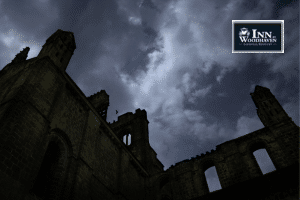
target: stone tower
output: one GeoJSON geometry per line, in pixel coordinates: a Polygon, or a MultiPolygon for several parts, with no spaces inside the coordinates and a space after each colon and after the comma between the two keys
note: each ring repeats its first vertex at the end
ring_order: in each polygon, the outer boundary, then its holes
{"type": "Polygon", "coordinates": [[[37,58],[41,58],[47,56],[49,56],[56,66],[57,65],[61,70],[66,70],[67,67],[75,49],[76,49],[75,41],[74,36],[72,32],[63,31],[59,29],[47,39],[45,44],[44,44],[42,49],[38,55],[37,58]]]}
{"type": "Polygon", "coordinates": [[[48,39],[37,57],[26,60],[29,47],[24,49],[7,65],[0,72],[0,199],[11,200],[29,200],[33,199],[46,200],[87,200],[105,199],[116,200],[202,200],[227,199],[235,200],[272,199],[299,199],[299,128],[288,116],[268,88],[257,86],[251,95],[257,108],[258,115],[266,127],[217,145],[216,149],[179,162],[165,170],[149,142],[149,135],[147,114],[146,110],[136,109],[134,113],[128,112],[118,117],[118,121],[111,124],[106,122],[109,96],[103,89],[88,98],[65,71],[71,57],[76,47],[73,33],[58,30],[48,39]],[[276,170],[263,175],[253,152],[260,149],[265,149],[273,163],[276,170]],[[205,176],[205,171],[214,165],[222,188],[210,193],[205,176]],[[124,142],[123,137],[131,134],[131,143],[124,142]]]}
{"type": "Polygon", "coordinates": [[[254,93],[250,93],[251,96],[257,108],[257,113],[263,125],[267,127],[279,122],[288,121],[292,122],[291,116],[290,118],[285,111],[279,103],[275,97],[270,91],[270,89],[260,86],[256,85],[254,93]]]}
{"type": "Polygon", "coordinates": [[[149,122],[147,119],[147,114],[145,110],[136,109],[136,112],[133,114],[132,112],[128,112],[118,117],[118,121],[109,125],[114,131],[121,141],[125,135],[127,140],[129,133],[131,136],[131,144],[127,146],[127,147],[145,168],[150,174],[156,173],[163,170],[163,166],[160,161],[156,159],[157,154],[150,145],[149,140],[149,133],[148,126],[149,122]]]}

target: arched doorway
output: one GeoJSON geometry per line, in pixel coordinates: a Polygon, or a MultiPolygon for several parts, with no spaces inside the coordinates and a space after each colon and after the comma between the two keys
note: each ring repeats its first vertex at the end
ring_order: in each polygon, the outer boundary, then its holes
{"type": "Polygon", "coordinates": [[[172,200],[172,189],[170,177],[168,175],[164,175],[162,176],[157,180],[159,181],[158,184],[160,196],[160,198],[158,199],[163,200],[172,200]]]}
{"type": "Polygon", "coordinates": [[[64,153],[57,143],[57,142],[53,141],[49,142],[49,143],[39,171],[37,177],[36,177],[34,185],[31,191],[33,193],[37,196],[41,198],[46,200],[55,199],[59,196],[60,188],[60,183],[62,178],[61,173],[62,173],[62,169],[61,165],[63,164],[63,153],[64,153]]]}

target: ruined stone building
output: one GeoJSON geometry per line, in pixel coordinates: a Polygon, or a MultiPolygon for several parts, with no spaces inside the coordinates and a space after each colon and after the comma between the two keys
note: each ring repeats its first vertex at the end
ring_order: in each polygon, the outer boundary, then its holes
{"type": "Polygon", "coordinates": [[[257,86],[251,96],[257,109],[257,113],[265,128],[263,128],[219,145],[213,150],[178,163],[164,171],[162,163],[157,159],[157,155],[149,143],[147,111],[138,109],[134,113],[129,112],[118,117],[118,121],[111,123],[106,122],[109,97],[103,90],[87,98],[65,71],[76,47],[73,33],[64,31],[59,29],[47,39],[37,57],[26,60],[29,46],[15,56],[12,62],[5,66],[0,73],[0,200],[68,199],[77,200],[194,200],[233,199],[243,200],[252,199],[299,199],[299,129],[285,111],[268,88],[257,86]],[[264,176],[252,152],[265,148],[276,169],[264,176]],[[222,189],[210,193],[204,172],[211,166],[215,166],[222,189]],[[131,143],[123,141],[124,135],[127,139],[131,134],[131,143]]]}

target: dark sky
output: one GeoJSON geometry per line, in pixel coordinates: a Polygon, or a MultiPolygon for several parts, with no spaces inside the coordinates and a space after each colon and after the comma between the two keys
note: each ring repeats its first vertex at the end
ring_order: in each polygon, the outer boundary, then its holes
{"type": "MultiPolygon", "coordinates": [[[[250,95],[256,85],[268,87],[295,123],[299,125],[299,1],[251,0],[112,0],[0,0],[0,69],[10,62],[18,52],[27,46],[31,48],[27,59],[37,56],[47,38],[58,29],[74,32],[77,47],[66,71],[87,97],[103,89],[108,93],[110,100],[107,122],[113,122],[119,116],[127,112],[134,112],[138,108],[146,110],[149,122],[149,130],[150,144],[157,153],[157,157],[165,166],[165,170],[175,163],[215,149],[217,145],[264,127],[256,113],[256,108],[250,95]],[[284,53],[232,53],[232,20],[284,20],[284,53]]],[[[275,169],[264,153],[255,154],[264,174],[275,169]]],[[[211,191],[221,188],[216,174],[211,167],[205,174],[211,191]]]]}

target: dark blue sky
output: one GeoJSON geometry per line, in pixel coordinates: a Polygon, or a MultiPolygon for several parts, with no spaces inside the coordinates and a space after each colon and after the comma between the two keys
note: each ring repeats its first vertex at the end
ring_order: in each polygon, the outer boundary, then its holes
{"type": "MultiPolygon", "coordinates": [[[[66,0],[62,1],[46,0],[0,0],[0,69],[10,62],[18,52],[27,46],[31,48],[27,59],[37,56],[47,38],[58,29],[74,32],[77,47],[66,71],[87,97],[103,89],[110,95],[110,104],[107,121],[112,123],[118,116],[128,112],[134,112],[138,108],[145,109],[148,115],[150,144],[158,154],[157,156],[167,169],[173,164],[213,149],[219,144],[254,131],[263,127],[256,113],[256,109],[250,95],[256,85],[268,87],[295,123],[299,125],[299,1],[251,0],[211,0],[207,1],[191,0],[83,0],[66,0]],[[232,20],[284,20],[284,53],[254,53],[232,54],[231,43],[232,20]]],[[[262,152],[256,157],[264,173],[275,170],[262,152]]],[[[209,169],[206,175],[211,190],[220,189],[216,175],[209,169]]]]}

